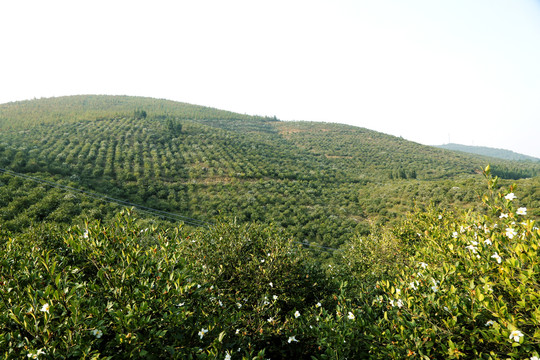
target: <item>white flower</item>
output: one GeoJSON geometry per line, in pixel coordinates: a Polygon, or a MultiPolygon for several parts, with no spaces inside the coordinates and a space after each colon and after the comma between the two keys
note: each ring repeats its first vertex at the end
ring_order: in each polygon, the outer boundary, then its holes
{"type": "Polygon", "coordinates": [[[522,337],[524,336],[522,332],[518,330],[513,330],[510,335],[509,338],[509,339],[513,339],[515,342],[519,342],[522,337]]]}
{"type": "Polygon", "coordinates": [[[95,329],[91,331],[92,335],[93,335],[97,338],[101,338],[103,334],[103,332],[102,331],[98,329],[95,329]]]}
{"type": "Polygon", "coordinates": [[[267,322],[271,323],[274,322],[274,318],[272,317],[271,317],[267,319],[267,322]]]}
{"type": "Polygon", "coordinates": [[[294,337],[296,336],[292,336],[288,338],[288,343],[294,342],[298,342],[298,340],[294,337]]]}
{"type": "Polygon", "coordinates": [[[301,316],[299,312],[300,311],[296,311],[294,314],[295,318],[297,318],[301,316]]]}
{"type": "Polygon", "coordinates": [[[222,301],[220,300],[219,299],[218,303],[221,308],[223,305],[222,301]]]}
{"type": "Polygon", "coordinates": [[[439,220],[443,218],[442,215],[438,215],[438,218],[439,220]]]}
{"type": "Polygon", "coordinates": [[[49,309],[50,307],[48,303],[46,303],[41,307],[40,311],[49,313],[49,309]]]}
{"type": "Polygon", "coordinates": [[[277,295],[273,295],[273,300],[277,300],[278,298],[278,296],[277,295]]]}
{"type": "Polygon", "coordinates": [[[240,329],[236,329],[236,330],[235,334],[239,334],[240,333],[240,329]]]}
{"type": "Polygon", "coordinates": [[[83,238],[88,239],[89,235],[88,229],[85,229],[84,233],[83,234],[83,238]]]}
{"type": "Polygon", "coordinates": [[[432,292],[437,292],[439,289],[440,288],[436,285],[435,285],[430,288],[434,291],[432,292]]]}
{"type": "Polygon", "coordinates": [[[469,245],[465,247],[471,251],[471,252],[475,254],[476,253],[478,249],[474,246],[473,245],[469,245]]]}
{"type": "Polygon", "coordinates": [[[410,283],[409,286],[411,289],[416,290],[417,290],[417,287],[418,281],[414,281],[410,283]]]}
{"type": "Polygon", "coordinates": [[[506,218],[508,218],[508,214],[504,213],[501,213],[499,217],[499,219],[506,218]]]}
{"type": "Polygon", "coordinates": [[[510,228],[506,228],[506,236],[510,239],[512,239],[517,233],[514,229],[510,228]]]}
{"type": "Polygon", "coordinates": [[[269,284],[270,287],[273,287],[273,283],[271,281],[269,284]]]}
{"type": "Polygon", "coordinates": [[[485,326],[490,326],[494,324],[494,321],[490,320],[486,322],[485,326]]]}
{"type": "Polygon", "coordinates": [[[264,263],[266,261],[263,259],[259,262],[264,263]]]}
{"type": "Polygon", "coordinates": [[[426,269],[424,268],[427,268],[428,264],[424,262],[420,262],[419,264],[422,268],[426,269]]]}
{"type": "Polygon", "coordinates": [[[394,300],[390,300],[390,302],[391,306],[395,307],[396,306],[400,308],[403,306],[403,303],[401,299],[397,299],[397,300],[395,303],[394,300]]]}
{"type": "Polygon", "coordinates": [[[512,201],[512,200],[517,198],[513,192],[508,194],[505,196],[505,200],[506,199],[510,201],[512,201]]]}
{"type": "Polygon", "coordinates": [[[517,209],[516,214],[519,215],[527,215],[527,209],[525,207],[521,207],[517,209]]]}
{"type": "Polygon", "coordinates": [[[492,245],[492,241],[490,239],[486,239],[485,241],[484,239],[484,244],[488,245],[492,245]]]}
{"type": "Polygon", "coordinates": [[[207,329],[202,328],[201,331],[198,332],[198,334],[200,337],[201,340],[208,331],[207,329]]]}
{"type": "Polygon", "coordinates": [[[479,245],[477,244],[479,243],[475,241],[471,241],[471,244],[475,246],[479,245]]]}
{"type": "Polygon", "coordinates": [[[239,310],[242,306],[242,304],[241,303],[236,303],[236,304],[239,310]]]}
{"type": "Polygon", "coordinates": [[[355,319],[355,315],[351,312],[348,312],[348,319],[353,320],[355,319]]]}
{"type": "Polygon", "coordinates": [[[41,355],[45,355],[46,353],[42,349],[38,349],[36,353],[31,353],[27,354],[27,357],[30,358],[34,359],[38,359],[38,356],[41,355]]]}
{"type": "Polygon", "coordinates": [[[454,238],[457,238],[458,237],[458,233],[454,231],[452,234],[453,239],[454,238]]]}
{"type": "Polygon", "coordinates": [[[399,295],[401,292],[402,291],[398,288],[396,288],[396,295],[399,295]]]}
{"type": "Polygon", "coordinates": [[[496,259],[496,261],[500,264],[502,260],[501,261],[501,257],[499,256],[497,252],[496,252],[490,257],[496,259]]]}
{"type": "Polygon", "coordinates": [[[225,357],[224,360],[231,360],[231,355],[227,352],[225,357]]]}
{"type": "Polygon", "coordinates": [[[321,307],[322,306],[320,302],[319,301],[316,305],[316,307],[321,307]]]}
{"type": "Polygon", "coordinates": [[[530,360],[540,360],[538,356],[532,356],[531,358],[530,356],[530,360]]]}

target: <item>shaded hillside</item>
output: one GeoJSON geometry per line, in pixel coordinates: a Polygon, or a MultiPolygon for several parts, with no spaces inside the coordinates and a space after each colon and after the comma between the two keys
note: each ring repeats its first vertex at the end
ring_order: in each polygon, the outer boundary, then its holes
{"type": "Polygon", "coordinates": [[[434,146],[436,147],[445,149],[450,150],[463,152],[473,154],[481,155],[500,159],[518,161],[527,161],[540,162],[540,159],[530,156],[514,152],[514,151],[496,148],[477,146],[470,146],[458,144],[451,143],[447,144],[434,146]]]}
{"type": "MultiPolygon", "coordinates": [[[[302,122],[283,122],[267,117],[254,117],[203,107],[163,100],[120,96],[74,96],[21,102],[0,105],[0,167],[50,180],[62,184],[97,192],[123,200],[207,221],[223,216],[236,218],[240,222],[276,223],[298,239],[337,247],[353,234],[368,232],[371,226],[397,220],[416,205],[466,203],[477,198],[478,189],[470,181],[487,162],[477,157],[421,145],[370,130],[346,125],[302,122]]],[[[0,177],[0,217],[12,231],[17,231],[35,221],[56,221],[68,223],[89,218],[107,218],[115,206],[42,185],[38,189],[31,182],[5,174],[0,177]]],[[[492,168],[517,169],[528,177],[538,175],[540,165],[499,160],[492,162],[492,168]]]]}

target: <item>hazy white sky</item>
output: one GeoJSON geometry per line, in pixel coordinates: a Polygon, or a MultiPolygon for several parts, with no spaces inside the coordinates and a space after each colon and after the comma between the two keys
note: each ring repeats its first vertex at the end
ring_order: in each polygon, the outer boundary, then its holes
{"type": "Polygon", "coordinates": [[[504,148],[540,158],[540,0],[338,0],[318,1],[200,0],[196,1],[54,0],[7,0],[0,3],[0,103],[34,98],[81,94],[137,95],[162,98],[209,106],[242,113],[275,116],[283,120],[310,120],[347,123],[399,136],[425,144],[457,143],[504,148]]]}

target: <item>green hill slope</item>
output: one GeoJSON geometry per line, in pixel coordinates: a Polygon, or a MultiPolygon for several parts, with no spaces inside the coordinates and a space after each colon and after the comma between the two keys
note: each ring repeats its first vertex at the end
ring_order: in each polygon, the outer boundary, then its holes
{"type": "MultiPolygon", "coordinates": [[[[218,216],[234,217],[241,222],[275,223],[286,229],[300,241],[307,241],[329,246],[338,246],[356,232],[366,233],[372,225],[395,221],[416,205],[432,202],[443,204],[468,203],[477,197],[473,179],[478,178],[478,171],[487,164],[477,157],[429,147],[366,129],[336,124],[278,121],[274,118],[242,115],[210,108],[157,99],[119,96],[75,96],[19,102],[0,105],[0,167],[150,207],[210,222],[218,216]]],[[[5,174],[0,177],[0,217],[10,231],[19,231],[36,221],[74,222],[89,218],[105,219],[114,212],[114,205],[47,186],[5,174]]],[[[493,170],[513,169],[521,177],[532,177],[540,174],[540,165],[499,160],[492,163],[493,170]]],[[[524,183],[523,189],[534,189],[534,179],[524,183]]]]}

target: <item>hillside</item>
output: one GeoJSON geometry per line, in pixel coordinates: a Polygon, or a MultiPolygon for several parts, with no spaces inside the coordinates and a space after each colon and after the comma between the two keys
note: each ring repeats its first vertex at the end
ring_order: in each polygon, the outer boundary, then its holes
{"type": "Polygon", "coordinates": [[[520,161],[527,161],[540,162],[540,159],[526,155],[520,154],[510,150],[496,148],[477,146],[470,146],[458,144],[450,143],[449,144],[437,145],[435,147],[454,151],[458,151],[467,153],[480,155],[495,158],[507,160],[520,161]]]}
{"type": "Polygon", "coordinates": [[[481,167],[487,158],[425,146],[366,129],[336,124],[280,121],[274,118],[242,115],[199,106],[145,98],[101,96],[78,96],[0,104],[0,359],[41,359],[335,359],[536,359],[540,354],[540,231],[538,227],[540,192],[539,164],[491,159],[492,166],[481,167]],[[494,178],[494,173],[518,179],[494,178]]]}
{"type": "MultiPolygon", "coordinates": [[[[0,167],[77,188],[199,220],[211,222],[220,217],[233,217],[242,222],[274,223],[286,229],[299,240],[337,247],[356,232],[367,233],[373,225],[396,221],[416,205],[461,203],[466,205],[478,197],[478,189],[472,184],[486,163],[477,157],[425,146],[363,128],[336,124],[278,121],[274,118],[243,115],[209,108],[164,100],[119,96],[74,96],[12,103],[0,105],[0,167]]],[[[35,221],[53,221],[68,223],[96,218],[107,219],[116,209],[115,205],[62,190],[4,174],[0,178],[2,184],[0,198],[1,217],[8,229],[18,231],[35,221]]],[[[492,162],[493,173],[511,171],[523,177],[537,176],[540,171],[540,164],[526,164],[501,160],[492,162]]],[[[522,189],[535,189],[528,181],[522,189]]]]}

